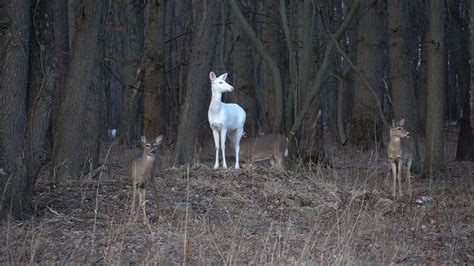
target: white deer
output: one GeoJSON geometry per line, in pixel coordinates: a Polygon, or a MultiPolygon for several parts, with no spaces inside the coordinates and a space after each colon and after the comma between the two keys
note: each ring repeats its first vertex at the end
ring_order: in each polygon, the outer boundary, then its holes
{"type": "Polygon", "coordinates": [[[211,81],[212,95],[208,113],[208,118],[211,129],[212,129],[216,152],[214,169],[219,168],[219,143],[222,151],[223,163],[223,168],[227,169],[225,154],[225,147],[226,135],[228,134],[235,148],[235,169],[240,168],[239,162],[240,140],[244,132],[244,126],[246,118],[246,114],[242,107],[233,103],[225,103],[221,102],[222,94],[225,92],[229,92],[233,91],[233,87],[225,81],[228,74],[226,73],[218,77],[216,77],[215,73],[211,71],[209,77],[211,81]]]}

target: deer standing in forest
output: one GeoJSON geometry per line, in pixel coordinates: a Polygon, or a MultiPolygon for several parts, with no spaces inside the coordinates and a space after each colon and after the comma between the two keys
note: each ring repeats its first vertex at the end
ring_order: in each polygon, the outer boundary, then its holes
{"type": "Polygon", "coordinates": [[[221,100],[223,92],[231,92],[234,88],[229,84],[225,80],[228,74],[226,73],[218,77],[216,77],[215,73],[211,71],[209,75],[211,82],[212,96],[208,112],[208,118],[211,129],[212,129],[216,152],[214,169],[219,168],[219,144],[222,151],[223,168],[227,169],[225,154],[225,146],[226,136],[228,135],[234,145],[235,151],[235,169],[240,168],[239,162],[240,140],[244,132],[243,128],[246,120],[246,114],[242,107],[233,103],[223,103],[221,100]]]}
{"type": "Polygon", "coordinates": [[[253,138],[243,138],[240,144],[240,151],[239,155],[241,160],[248,163],[252,163],[266,160],[270,159],[272,166],[276,165],[281,169],[283,169],[283,159],[288,156],[288,139],[281,135],[276,133],[272,133],[264,135],[253,138]]]}
{"type": "Polygon", "coordinates": [[[133,221],[136,222],[139,215],[135,209],[137,193],[138,192],[139,201],[139,205],[142,210],[143,216],[143,223],[149,225],[148,217],[147,217],[145,208],[146,202],[146,190],[147,182],[151,179],[154,172],[155,167],[154,167],[156,156],[157,149],[160,143],[162,142],[163,136],[159,135],[153,142],[148,142],[145,136],[141,137],[143,152],[142,154],[136,156],[130,160],[128,168],[129,174],[132,180],[133,189],[131,209],[129,220],[129,224],[133,221]]]}
{"type": "Polygon", "coordinates": [[[393,189],[392,193],[393,197],[397,197],[396,188],[398,179],[398,183],[399,191],[398,196],[401,197],[402,193],[401,177],[402,167],[406,168],[406,175],[408,186],[408,192],[411,198],[412,195],[411,180],[411,174],[412,156],[408,149],[403,149],[404,143],[401,139],[408,138],[410,134],[403,126],[405,122],[405,119],[401,119],[398,123],[393,119],[389,130],[390,138],[388,145],[388,156],[391,163],[391,170],[393,178],[393,189]]]}

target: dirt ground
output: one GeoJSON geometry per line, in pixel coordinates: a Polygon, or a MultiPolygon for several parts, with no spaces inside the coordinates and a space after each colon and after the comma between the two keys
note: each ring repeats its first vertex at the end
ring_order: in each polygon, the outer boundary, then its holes
{"type": "MultiPolygon", "coordinates": [[[[147,209],[151,227],[141,223],[127,224],[131,192],[130,182],[126,174],[124,149],[114,145],[106,161],[107,171],[95,178],[64,181],[53,189],[44,177],[37,185],[35,195],[36,215],[28,221],[4,221],[0,225],[0,264],[49,263],[67,264],[74,263],[125,264],[135,263],[180,264],[363,264],[398,264],[431,263],[474,264],[473,163],[453,162],[454,148],[446,148],[447,169],[437,178],[430,180],[413,179],[414,198],[393,199],[391,195],[391,181],[385,152],[375,150],[364,153],[350,147],[330,153],[333,168],[305,165],[294,171],[283,172],[264,165],[251,166],[238,170],[212,170],[213,161],[175,168],[161,168],[157,172],[158,203],[149,189],[147,209]]],[[[448,136],[448,147],[454,146],[455,140],[448,136]]],[[[233,160],[229,159],[228,165],[233,165],[233,160]]]]}

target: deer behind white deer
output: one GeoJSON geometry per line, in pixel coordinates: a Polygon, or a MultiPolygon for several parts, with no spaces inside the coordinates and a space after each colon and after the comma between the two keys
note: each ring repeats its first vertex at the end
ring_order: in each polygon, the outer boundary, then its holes
{"type": "Polygon", "coordinates": [[[243,138],[240,144],[240,157],[242,161],[252,164],[252,163],[266,160],[270,159],[272,166],[276,164],[280,169],[283,169],[283,159],[288,156],[288,140],[283,136],[279,134],[275,133],[272,133],[253,138],[243,138]]]}
{"type": "Polygon", "coordinates": [[[211,129],[212,129],[216,152],[214,169],[219,168],[219,144],[222,151],[223,168],[227,169],[225,154],[225,146],[226,136],[228,135],[235,148],[235,167],[236,169],[240,168],[239,162],[240,140],[244,132],[244,126],[246,118],[246,114],[242,107],[233,103],[223,103],[221,100],[223,92],[229,92],[233,91],[233,87],[225,81],[227,73],[221,75],[217,78],[214,72],[210,72],[209,77],[211,81],[212,95],[208,113],[208,118],[211,129]]]}

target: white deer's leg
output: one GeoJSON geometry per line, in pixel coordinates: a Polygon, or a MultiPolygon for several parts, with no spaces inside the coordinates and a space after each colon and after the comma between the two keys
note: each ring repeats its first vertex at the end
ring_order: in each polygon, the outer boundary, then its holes
{"type": "Polygon", "coordinates": [[[222,153],[223,167],[224,169],[228,169],[227,168],[225,153],[225,144],[227,131],[226,129],[222,129],[220,132],[220,141],[222,153]]]}
{"type": "Polygon", "coordinates": [[[219,166],[219,133],[218,131],[213,129],[212,132],[213,132],[213,136],[215,145],[215,162],[214,169],[217,169],[219,166]]]}
{"type": "Polygon", "coordinates": [[[233,137],[233,139],[235,150],[235,156],[236,160],[235,165],[235,169],[239,169],[240,167],[239,161],[240,145],[240,141],[243,134],[243,128],[239,128],[235,133],[233,137]]]}
{"type": "Polygon", "coordinates": [[[412,197],[412,193],[411,180],[411,167],[412,161],[410,160],[407,164],[407,174],[408,190],[409,196],[412,197]]]}
{"type": "Polygon", "coordinates": [[[134,219],[135,214],[136,194],[136,190],[137,190],[135,182],[133,182],[132,187],[133,185],[132,200],[130,212],[130,215],[128,220],[128,224],[131,224],[134,219]]]}
{"type": "Polygon", "coordinates": [[[396,164],[395,162],[391,162],[392,169],[391,173],[392,172],[393,183],[392,196],[395,197],[396,197],[396,185],[397,173],[397,169],[396,164]]]}

